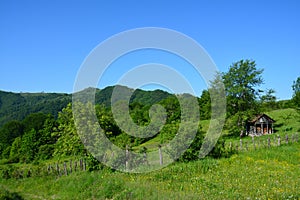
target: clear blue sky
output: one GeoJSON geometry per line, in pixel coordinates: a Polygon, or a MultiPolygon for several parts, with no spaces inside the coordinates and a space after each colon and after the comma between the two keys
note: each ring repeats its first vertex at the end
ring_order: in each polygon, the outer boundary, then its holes
{"type": "MultiPolygon", "coordinates": [[[[264,68],[263,76],[265,83],[262,88],[272,88],[276,90],[276,96],[280,99],[289,99],[292,95],[291,87],[293,80],[300,76],[300,1],[296,0],[279,1],[275,0],[265,1],[200,0],[186,1],[153,0],[149,1],[133,0],[122,1],[108,0],[87,1],[73,0],[52,0],[48,1],[18,0],[1,0],[0,5],[0,90],[19,92],[72,92],[75,79],[81,64],[90,51],[101,42],[111,36],[125,30],[142,27],[162,27],[176,30],[190,36],[203,46],[213,59],[220,71],[225,72],[233,62],[243,59],[252,59],[256,61],[258,68],[264,68]]],[[[115,84],[113,80],[108,79],[102,86],[115,84]]],[[[116,74],[118,70],[116,66],[116,74]]]]}

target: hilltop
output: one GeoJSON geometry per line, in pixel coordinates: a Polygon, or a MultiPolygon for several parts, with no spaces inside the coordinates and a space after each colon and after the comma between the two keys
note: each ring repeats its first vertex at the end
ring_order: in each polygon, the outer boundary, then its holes
{"type": "MultiPolygon", "coordinates": [[[[68,105],[68,103],[72,102],[72,94],[62,93],[47,93],[43,92],[39,93],[17,93],[2,91],[0,89],[0,127],[6,123],[13,120],[17,120],[21,121],[28,115],[32,113],[38,113],[51,114],[56,118],[59,112],[68,105]]],[[[132,99],[131,97],[132,102],[138,102],[144,105],[152,105],[172,95],[162,90],[146,91],[138,89],[133,93],[132,99]]],[[[95,99],[95,103],[103,105],[106,107],[110,107],[111,103],[111,98],[112,92],[115,86],[109,86],[103,89],[96,89],[95,99]]],[[[130,88],[124,87],[125,90],[131,90],[130,88]]],[[[82,93],[86,92],[88,89],[82,91],[82,93]]]]}

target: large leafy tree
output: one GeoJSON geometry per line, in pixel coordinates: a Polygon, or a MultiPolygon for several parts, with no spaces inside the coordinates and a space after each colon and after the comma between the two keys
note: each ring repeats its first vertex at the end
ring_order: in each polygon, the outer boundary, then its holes
{"type": "Polygon", "coordinates": [[[22,135],[23,134],[23,130],[24,128],[23,124],[19,121],[14,120],[7,123],[0,129],[0,144],[2,144],[4,146],[9,146],[13,143],[14,139],[22,135]]]}
{"type": "Polygon", "coordinates": [[[19,121],[14,120],[7,123],[1,128],[0,129],[0,158],[2,153],[3,158],[4,157],[9,157],[10,147],[15,139],[16,138],[22,136],[24,127],[22,123],[19,121]]]}
{"type": "Polygon", "coordinates": [[[255,61],[249,60],[240,60],[240,61],[233,63],[230,67],[228,72],[223,74],[224,83],[226,92],[227,100],[227,116],[231,118],[233,123],[231,126],[234,125],[239,127],[234,129],[238,132],[242,131],[244,125],[243,122],[250,116],[255,113],[259,112],[259,107],[257,101],[259,91],[258,87],[263,83],[262,72],[263,74],[263,69],[257,69],[255,61]]]}
{"type": "Polygon", "coordinates": [[[65,156],[75,155],[79,155],[83,154],[84,150],[84,148],[79,136],[77,133],[75,125],[72,111],[72,107],[71,103],[58,114],[58,127],[56,131],[52,134],[52,137],[57,138],[57,143],[56,141],[54,152],[54,156],[62,157],[65,156]]]}
{"type": "Polygon", "coordinates": [[[24,125],[24,132],[30,132],[33,128],[36,131],[41,130],[43,128],[45,120],[51,116],[43,113],[32,113],[27,116],[26,117],[22,122],[24,125]]]}
{"type": "Polygon", "coordinates": [[[295,105],[299,108],[300,106],[300,77],[298,77],[296,81],[293,82],[292,88],[294,92],[293,97],[293,99],[292,99],[295,105]]]}

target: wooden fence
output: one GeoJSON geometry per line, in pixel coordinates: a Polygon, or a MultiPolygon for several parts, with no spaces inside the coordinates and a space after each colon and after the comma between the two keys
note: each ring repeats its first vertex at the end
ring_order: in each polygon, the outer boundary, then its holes
{"type": "MultiPolygon", "coordinates": [[[[68,175],[77,172],[82,171],[86,171],[88,167],[85,159],[79,159],[77,160],[72,160],[60,162],[52,163],[47,165],[39,166],[33,166],[26,169],[15,168],[14,170],[10,169],[0,170],[4,179],[6,176],[7,178],[11,177],[20,178],[35,176],[52,175],[57,176],[68,175]]],[[[294,143],[299,142],[299,133],[295,133],[289,135],[281,136],[273,134],[267,136],[261,137],[244,138],[233,142],[231,141],[225,144],[225,148],[230,151],[235,150],[240,152],[245,151],[253,151],[258,149],[265,148],[278,147],[282,145],[286,145],[294,143]]],[[[126,151],[126,155],[125,168],[130,171],[130,167],[131,159],[129,148],[127,146],[126,151]]],[[[163,159],[164,161],[162,150],[159,144],[157,158],[159,161],[159,165],[163,165],[163,159]]],[[[143,154],[143,164],[147,166],[147,155],[146,150],[143,154]]]]}
{"type": "Polygon", "coordinates": [[[282,145],[283,144],[288,144],[292,143],[299,142],[299,134],[298,133],[282,136],[274,134],[268,135],[268,137],[254,137],[253,135],[251,140],[247,139],[240,139],[239,142],[229,142],[228,149],[231,150],[235,149],[237,151],[245,151],[254,150],[258,149],[263,148],[277,147],[282,145]]]}
{"type": "Polygon", "coordinates": [[[47,165],[47,174],[50,175],[52,174],[61,176],[62,175],[67,175],[75,172],[82,171],[86,171],[87,169],[87,164],[85,160],[83,159],[79,159],[81,160],[76,161],[78,160],[72,161],[73,160],[68,161],[64,161],[63,163],[56,162],[58,163],[52,164],[47,165]]]}

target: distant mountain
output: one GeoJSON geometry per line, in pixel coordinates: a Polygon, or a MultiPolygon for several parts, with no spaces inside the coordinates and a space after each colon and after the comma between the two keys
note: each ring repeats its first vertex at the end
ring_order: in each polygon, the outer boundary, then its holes
{"type": "MultiPolygon", "coordinates": [[[[49,113],[57,117],[59,111],[61,111],[66,105],[72,101],[72,94],[58,93],[16,93],[10,92],[0,91],[0,127],[7,122],[13,120],[23,120],[27,115],[31,113],[35,113],[39,112],[48,114],[49,113]]],[[[131,98],[131,102],[137,102],[144,105],[151,105],[156,103],[172,95],[171,94],[162,90],[146,91],[138,89],[133,92],[133,94],[131,98]]],[[[88,88],[84,90],[79,92],[83,97],[88,92],[94,92],[96,89],[95,96],[95,103],[104,105],[109,108],[111,104],[111,98],[113,90],[116,86],[110,86],[103,89],[88,88]]],[[[122,89],[118,91],[126,93],[134,91],[134,90],[124,86],[117,86],[122,89]]]]}

